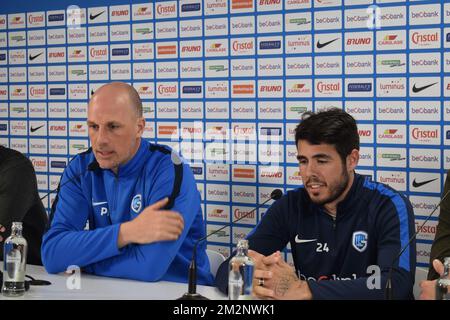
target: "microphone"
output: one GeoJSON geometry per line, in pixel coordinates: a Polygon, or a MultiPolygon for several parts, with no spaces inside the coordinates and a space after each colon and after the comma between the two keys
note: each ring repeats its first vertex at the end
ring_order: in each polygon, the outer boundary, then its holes
{"type": "MultiPolygon", "coordinates": [[[[86,172],[81,172],[70,179],[61,185],[58,185],[58,187],[50,191],[42,197],[40,199],[41,201],[47,197],[52,193],[56,191],[61,187],[78,178],[83,174],[86,172]]],[[[100,169],[100,167],[97,161],[95,159],[93,162],[88,165],[88,167],[87,171],[95,171],[98,169],[100,169]]]]}
{"type": "MultiPolygon", "coordinates": [[[[205,240],[212,235],[217,233],[225,228],[231,226],[227,224],[217,230],[214,231],[197,240],[194,246],[191,262],[189,267],[188,282],[188,292],[181,297],[176,300],[210,300],[196,292],[197,278],[197,270],[196,255],[197,247],[199,243],[205,240]]],[[[275,189],[270,193],[270,198],[265,201],[261,204],[257,206],[253,209],[232,222],[232,224],[237,222],[246,217],[264,205],[271,200],[277,200],[282,197],[283,193],[280,189],[275,189]]]]}
{"type": "Polygon", "coordinates": [[[450,190],[446,192],[446,193],[442,198],[438,204],[432,211],[424,221],[418,229],[411,237],[408,241],[406,245],[402,248],[400,252],[393,260],[391,265],[389,269],[388,277],[385,288],[385,299],[389,300],[393,300],[392,276],[395,262],[398,260],[403,253],[409,246],[413,240],[417,237],[418,233],[422,230],[423,226],[427,223],[436,210],[440,207],[441,203],[445,200],[450,193],[450,190]]]}

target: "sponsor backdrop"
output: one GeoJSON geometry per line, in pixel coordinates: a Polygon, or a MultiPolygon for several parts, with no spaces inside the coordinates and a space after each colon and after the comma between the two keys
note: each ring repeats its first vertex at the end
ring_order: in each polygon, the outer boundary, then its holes
{"type": "MultiPolygon", "coordinates": [[[[450,4],[437,1],[346,0],[203,0],[142,2],[96,1],[3,1],[0,11],[0,143],[29,155],[36,170],[41,195],[57,187],[61,174],[71,157],[89,147],[86,122],[86,105],[91,94],[100,86],[111,81],[127,81],[137,89],[144,102],[144,111],[147,122],[145,137],[179,150],[191,166],[197,180],[209,233],[241,216],[266,199],[274,188],[291,189],[301,184],[293,139],[295,127],[304,111],[336,107],[345,109],[357,119],[362,143],[359,171],[404,192],[412,200],[418,225],[438,202],[450,163],[450,105],[450,4]]],[[[208,246],[225,254],[258,223],[268,206],[209,238],[208,246]]],[[[436,218],[419,234],[418,265],[427,267],[430,248],[437,222],[436,218]]],[[[44,203],[48,208],[56,195],[52,194],[44,203]]]]}

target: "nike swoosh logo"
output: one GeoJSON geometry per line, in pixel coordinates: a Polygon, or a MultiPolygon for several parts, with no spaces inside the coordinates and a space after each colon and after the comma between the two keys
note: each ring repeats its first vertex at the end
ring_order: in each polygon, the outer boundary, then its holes
{"type": "Polygon", "coordinates": [[[303,243],[314,242],[318,240],[316,239],[300,239],[299,240],[298,235],[296,235],[295,240],[295,242],[300,244],[303,243]]]}
{"type": "Polygon", "coordinates": [[[43,52],[42,52],[38,54],[33,56],[30,54],[29,56],[29,60],[32,61],[43,54],[43,52]]]}
{"type": "Polygon", "coordinates": [[[421,92],[422,91],[438,83],[436,82],[422,87],[416,87],[416,84],[413,85],[412,91],[415,93],[421,92]]]}
{"type": "Polygon", "coordinates": [[[433,179],[421,182],[416,182],[416,179],[414,179],[412,184],[413,186],[413,187],[417,188],[429,183],[434,181],[438,179],[436,178],[434,179],[433,179]]]}
{"type": "Polygon", "coordinates": [[[90,16],[90,20],[94,20],[95,19],[99,16],[105,12],[106,11],[103,11],[99,13],[94,15],[91,13],[90,16]]]}
{"type": "Polygon", "coordinates": [[[92,202],[93,207],[94,206],[97,206],[105,204],[107,204],[107,202],[105,201],[103,202],[92,202]]]}
{"type": "Polygon", "coordinates": [[[36,128],[30,127],[30,131],[33,132],[37,131],[38,130],[44,126],[45,125],[40,125],[42,126],[34,127],[36,128]]]}
{"type": "Polygon", "coordinates": [[[324,43],[320,43],[320,39],[317,43],[317,48],[320,49],[338,40],[340,38],[335,38],[337,39],[334,39],[324,43]]]}

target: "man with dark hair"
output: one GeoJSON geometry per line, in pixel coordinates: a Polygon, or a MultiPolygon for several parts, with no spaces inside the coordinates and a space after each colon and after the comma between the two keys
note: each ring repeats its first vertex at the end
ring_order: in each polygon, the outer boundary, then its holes
{"type": "MultiPolygon", "coordinates": [[[[200,203],[200,197],[190,167],[167,147],[153,144],[141,138],[146,124],[142,114],[142,103],[136,90],[126,83],[114,82],[100,87],[89,102],[87,124],[92,148],[76,157],[70,162],[63,175],[60,189],[52,209],[51,227],[44,237],[42,247],[43,264],[49,273],[64,272],[70,265],[77,265],[85,271],[98,275],[147,281],[166,280],[187,283],[189,264],[195,242],[204,236],[205,231],[200,203]]],[[[198,278],[200,284],[211,284],[213,280],[210,269],[204,243],[199,246],[197,253],[198,278]]]]}
{"type": "Polygon", "coordinates": [[[40,248],[47,221],[47,214],[38,194],[36,177],[34,169],[30,160],[18,151],[0,146],[0,259],[3,259],[3,242],[11,233],[12,222],[17,221],[23,223],[23,235],[28,243],[27,263],[37,265],[42,265],[41,259],[40,248]]]}
{"type": "MultiPolygon", "coordinates": [[[[387,186],[355,173],[359,158],[359,139],[356,122],[350,115],[339,109],[332,109],[327,111],[305,114],[296,130],[295,139],[297,147],[300,174],[304,185],[289,192],[271,206],[256,227],[248,236],[250,250],[249,254],[255,261],[253,294],[259,298],[282,299],[383,299],[385,286],[391,265],[393,266],[392,279],[395,299],[412,299],[416,253],[414,241],[399,259],[395,259],[414,231],[414,219],[412,206],[404,196],[387,186]],[[283,260],[279,251],[284,249],[290,243],[295,271],[283,260]]],[[[225,262],[219,270],[216,280],[217,286],[225,292],[227,285],[227,270],[225,262]]]]}

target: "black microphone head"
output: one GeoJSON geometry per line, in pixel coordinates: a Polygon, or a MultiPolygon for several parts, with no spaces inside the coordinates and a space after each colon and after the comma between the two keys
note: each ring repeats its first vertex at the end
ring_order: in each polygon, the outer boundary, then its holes
{"type": "Polygon", "coordinates": [[[100,167],[97,161],[94,160],[93,162],[88,165],[88,171],[95,171],[99,169],[100,169],[100,167]]]}
{"type": "Polygon", "coordinates": [[[272,191],[270,197],[271,199],[276,200],[280,199],[282,197],[283,193],[280,189],[276,189],[272,191]]]}

